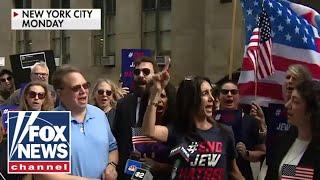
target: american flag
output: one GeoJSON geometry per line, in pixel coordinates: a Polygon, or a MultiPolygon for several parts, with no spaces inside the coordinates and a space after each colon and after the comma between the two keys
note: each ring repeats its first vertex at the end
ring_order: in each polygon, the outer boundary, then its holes
{"type": "Polygon", "coordinates": [[[241,4],[245,21],[246,39],[246,47],[244,55],[241,74],[238,82],[239,86],[242,103],[249,104],[254,100],[256,100],[261,105],[266,106],[270,103],[283,103],[282,86],[288,66],[295,64],[303,64],[309,69],[312,74],[314,79],[320,79],[320,39],[319,35],[320,23],[319,24],[320,15],[312,9],[302,5],[283,0],[242,0],[241,4]],[[272,43],[271,52],[271,57],[274,68],[274,74],[258,80],[257,99],[255,99],[255,69],[254,65],[247,52],[249,47],[250,39],[253,35],[256,25],[260,22],[259,18],[264,8],[266,15],[269,19],[271,30],[270,34],[272,43]]]}
{"type": "Polygon", "coordinates": [[[144,136],[142,132],[142,129],[139,127],[132,127],[132,142],[134,145],[139,144],[152,143],[156,143],[157,141],[147,136],[144,136]]]}
{"type": "Polygon", "coordinates": [[[271,49],[272,42],[271,41],[271,29],[268,15],[267,15],[266,11],[263,10],[260,15],[259,18],[258,23],[258,27],[253,30],[247,50],[247,53],[248,57],[252,62],[254,66],[254,68],[255,74],[258,79],[262,79],[271,75],[274,73],[275,69],[272,62],[271,49]]]}
{"type": "Polygon", "coordinates": [[[282,169],[281,180],[295,180],[299,179],[304,180],[312,180],[313,178],[314,173],[314,169],[310,168],[306,168],[293,165],[284,164],[282,167],[282,169]]]}

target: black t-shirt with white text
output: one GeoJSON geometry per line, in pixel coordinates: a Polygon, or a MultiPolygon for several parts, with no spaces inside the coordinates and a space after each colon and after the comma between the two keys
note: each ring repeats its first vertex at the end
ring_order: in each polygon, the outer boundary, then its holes
{"type": "MultiPolygon", "coordinates": [[[[213,127],[207,130],[201,130],[197,129],[196,133],[199,137],[197,141],[191,140],[192,138],[187,138],[187,151],[190,153],[189,162],[185,162],[181,164],[178,168],[176,179],[186,179],[190,180],[195,179],[206,179],[225,180],[229,179],[229,173],[231,169],[231,161],[236,158],[236,152],[234,142],[233,134],[231,128],[224,125],[220,125],[217,127],[213,127]]],[[[175,132],[169,130],[169,140],[175,136],[175,132]]],[[[178,138],[178,136],[175,137],[178,138]]]]}

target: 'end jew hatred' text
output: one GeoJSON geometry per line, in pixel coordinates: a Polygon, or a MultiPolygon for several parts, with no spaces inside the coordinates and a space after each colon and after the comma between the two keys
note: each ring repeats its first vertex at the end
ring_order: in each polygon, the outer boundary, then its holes
{"type": "Polygon", "coordinates": [[[67,9],[65,10],[32,10],[22,11],[22,18],[31,18],[29,19],[23,19],[22,26],[23,27],[27,27],[40,28],[45,27],[58,28],[62,27],[65,18],[66,19],[79,18],[83,18],[90,19],[92,14],[92,10],[76,10],[72,11],[67,9]],[[49,18],[47,19],[43,19],[44,13],[47,16],[44,16],[49,18]],[[52,19],[52,18],[56,18],[57,19],[52,19]]]}

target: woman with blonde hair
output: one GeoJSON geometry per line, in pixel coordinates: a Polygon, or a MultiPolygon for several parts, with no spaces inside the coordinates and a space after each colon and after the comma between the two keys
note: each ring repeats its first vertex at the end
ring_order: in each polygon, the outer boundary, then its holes
{"type": "Polygon", "coordinates": [[[111,129],[113,129],[114,123],[115,111],[116,105],[118,100],[123,97],[119,91],[118,89],[119,89],[111,80],[107,79],[102,79],[102,78],[97,80],[93,87],[91,96],[93,101],[94,101],[94,105],[98,107],[104,111],[109,121],[109,122],[111,129]]]}

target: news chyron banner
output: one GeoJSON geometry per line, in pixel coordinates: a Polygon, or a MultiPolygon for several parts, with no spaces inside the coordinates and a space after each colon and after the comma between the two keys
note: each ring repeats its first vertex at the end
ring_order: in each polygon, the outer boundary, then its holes
{"type": "Polygon", "coordinates": [[[71,173],[71,161],[70,128],[70,118],[71,116],[69,111],[8,111],[8,118],[8,174],[21,174],[35,173],[39,174],[44,173],[71,173]]]}
{"type": "Polygon", "coordinates": [[[11,29],[14,30],[101,30],[101,9],[11,9],[11,29]]]}

